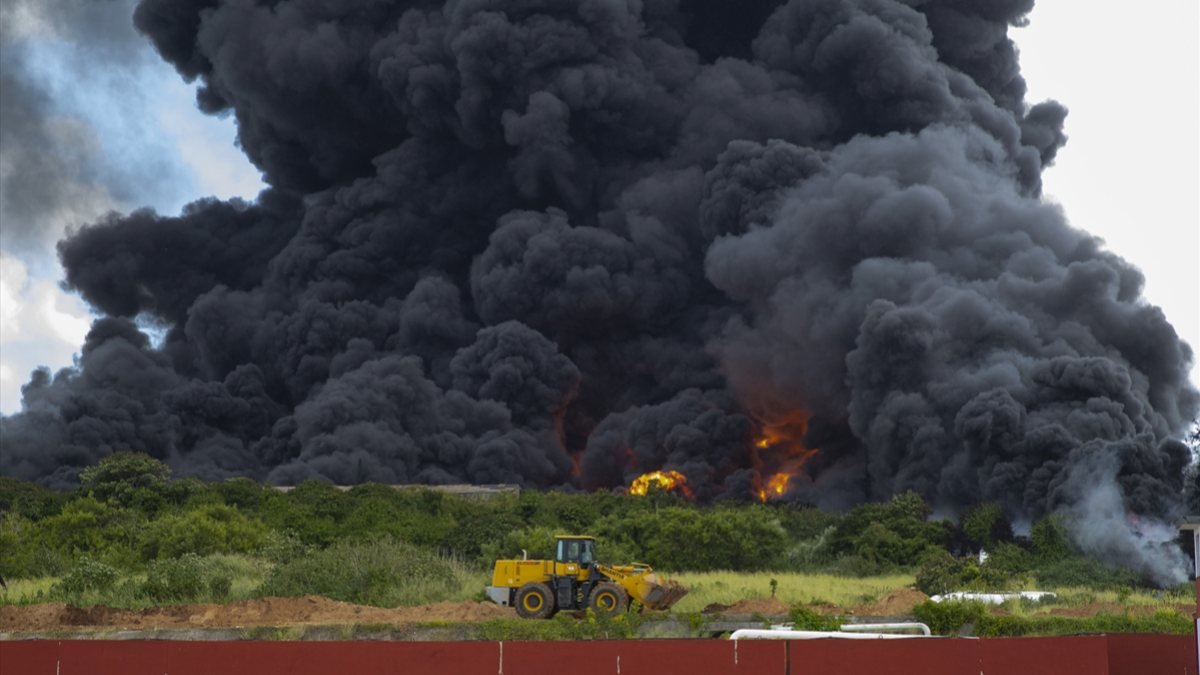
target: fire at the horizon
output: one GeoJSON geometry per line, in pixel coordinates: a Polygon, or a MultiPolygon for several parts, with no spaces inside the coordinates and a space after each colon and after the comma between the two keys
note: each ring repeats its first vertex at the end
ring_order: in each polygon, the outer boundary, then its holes
{"type": "Polygon", "coordinates": [[[644,496],[648,494],[649,490],[653,487],[669,492],[678,492],[690,500],[693,496],[685,476],[680,472],[673,470],[660,470],[640,475],[634,479],[628,489],[630,495],[644,496]]]}
{"type": "Polygon", "coordinates": [[[759,476],[754,493],[761,502],[785,497],[793,487],[792,479],[802,472],[804,463],[819,451],[814,448],[806,447],[803,440],[808,424],[808,414],[802,410],[787,416],[778,423],[763,422],[761,430],[753,445],[753,462],[759,476]]]}

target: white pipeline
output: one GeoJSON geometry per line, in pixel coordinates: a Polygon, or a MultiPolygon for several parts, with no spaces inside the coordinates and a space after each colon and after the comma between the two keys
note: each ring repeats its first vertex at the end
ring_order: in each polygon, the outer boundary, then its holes
{"type": "Polygon", "coordinates": [[[924,636],[931,636],[931,630],[926,624],[917,622],[899,622],[895,623],[880,623],[846,624],[841,626],[840,630],[846,632],[858,632],[901,631],[908,631],[915,630],[920,632],[924,636]]]}
{"type": "Polygon", "coordinates": [[[888,633],[859,633],[835,631],[812,631],[757,629],[739,629],[730,635],[730,640],[749,639],[782,640],[811,639],[822,639],[826,638],[868,640],[873,639],[917,639],[925,636],[888,633]]]}

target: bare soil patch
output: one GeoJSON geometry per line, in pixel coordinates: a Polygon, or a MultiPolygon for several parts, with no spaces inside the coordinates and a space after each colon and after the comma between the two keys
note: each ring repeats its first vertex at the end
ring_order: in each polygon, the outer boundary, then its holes
{"type": "Polygon", "coordinates": [[[222,604],[195,604],[133,610],[102,606],[74,607],[58,603],[0,607],[0,632],[16,633],[91,630],[138,630],[261,627],[374,624],[396,626],[434,622],[476,623],[499,618],[514,618],[515,611],[487,602],[444,602],[421,606],[390,609],[358,605],[315,596],[296,598],[267,598],[222,604]]]}
{"type": "Polygon", "coordinates": [[[758,614],[766,616],[779,615],[787,615],[790,607],[784,602],[776,598],[743,599],[731,605],[714,603],[707,606],[701,612],[705,614],[730,614],[749,615],[758,614]]]}
{"type": "Polygon", "coordinates": [[[864,616],[893,617],[907,616],[911,615],[914,606],[929,599],[928,596],[918,590],[907,588],[892,591],[875,603],[857,606],[851,609],[849,613],[853,615],[864,616]]]}

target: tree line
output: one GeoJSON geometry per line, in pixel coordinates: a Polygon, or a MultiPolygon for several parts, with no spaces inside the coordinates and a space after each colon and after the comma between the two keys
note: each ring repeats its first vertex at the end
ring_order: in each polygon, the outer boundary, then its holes
{"type": "MultiPolygon", "coordinates": [[[[116,452],[82,473],[80,487],[64,493],[12,478],[0,478],[0,575],[6,578],[57,577],[85,585],[103,581],[109,573],[138,574],[145,584],[160,576],[162,588],[170,588],[170,574],[187,576],[180,566],[199,565],[208,556],[233,555],[260,562],[267,568],[298,567],[306,558],[337,566],[334,555],[385,556],[389,545],[411,556],[451,560],[461,567],[486,571],[497,558],[549,557],[556,533],[595,534],[602,562],[644,562],[666,571],[808,571],[863,576],[903,571],[915,574],[919,588],[928,593],[967,588],[986,589],[1023,587],[1034,584],[1133,587],[1144,582],[1131,572],[1088,558],[1073,547],[1059,518],[1047,517],[1033,523],[1028,536],[1017,536],[999,504],[981,504],[957,521],[932,519],[929,505],[916,493],[898,494],[887,502],[862,504],[840,514],[788,502],[695,505],[674,494],[653,490],[645,498],[610,492],[523,491],[478,499],[426,489],[403,489],[368,483],[345,490],[310,480],[286,492],[242,477],[219,482],[172,478],[168,466],[147,455],[116,452]]],[[[206,592],[218,598],[224,584],[217,575],[206,592]]],[[[154,598],[153,585],[141,593],[154,598]]],[[[303,592],[303,574],[295,587],[303,592]]]]}

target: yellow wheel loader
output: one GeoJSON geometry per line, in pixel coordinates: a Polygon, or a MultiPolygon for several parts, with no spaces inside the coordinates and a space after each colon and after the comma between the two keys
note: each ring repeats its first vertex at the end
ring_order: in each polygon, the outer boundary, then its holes
{"type": "Polygon", "coordinates": [[[556,554],[554,560],[496,560],[491,586],[486,589],[490,599],[503,606],[512,606],[523,618],[549,618],[560,610],[593,610],[597,615],[614,616],[628,609],[631,599],[639,602],[643,607],[656,610],[668,609],[687,593],[687,589],[675,582],[658,577],[648,565],[637,563],[610,566],[598,563],[595,557],[595,539],[590,536],[559,535],[556,539],[556,554]]]}

